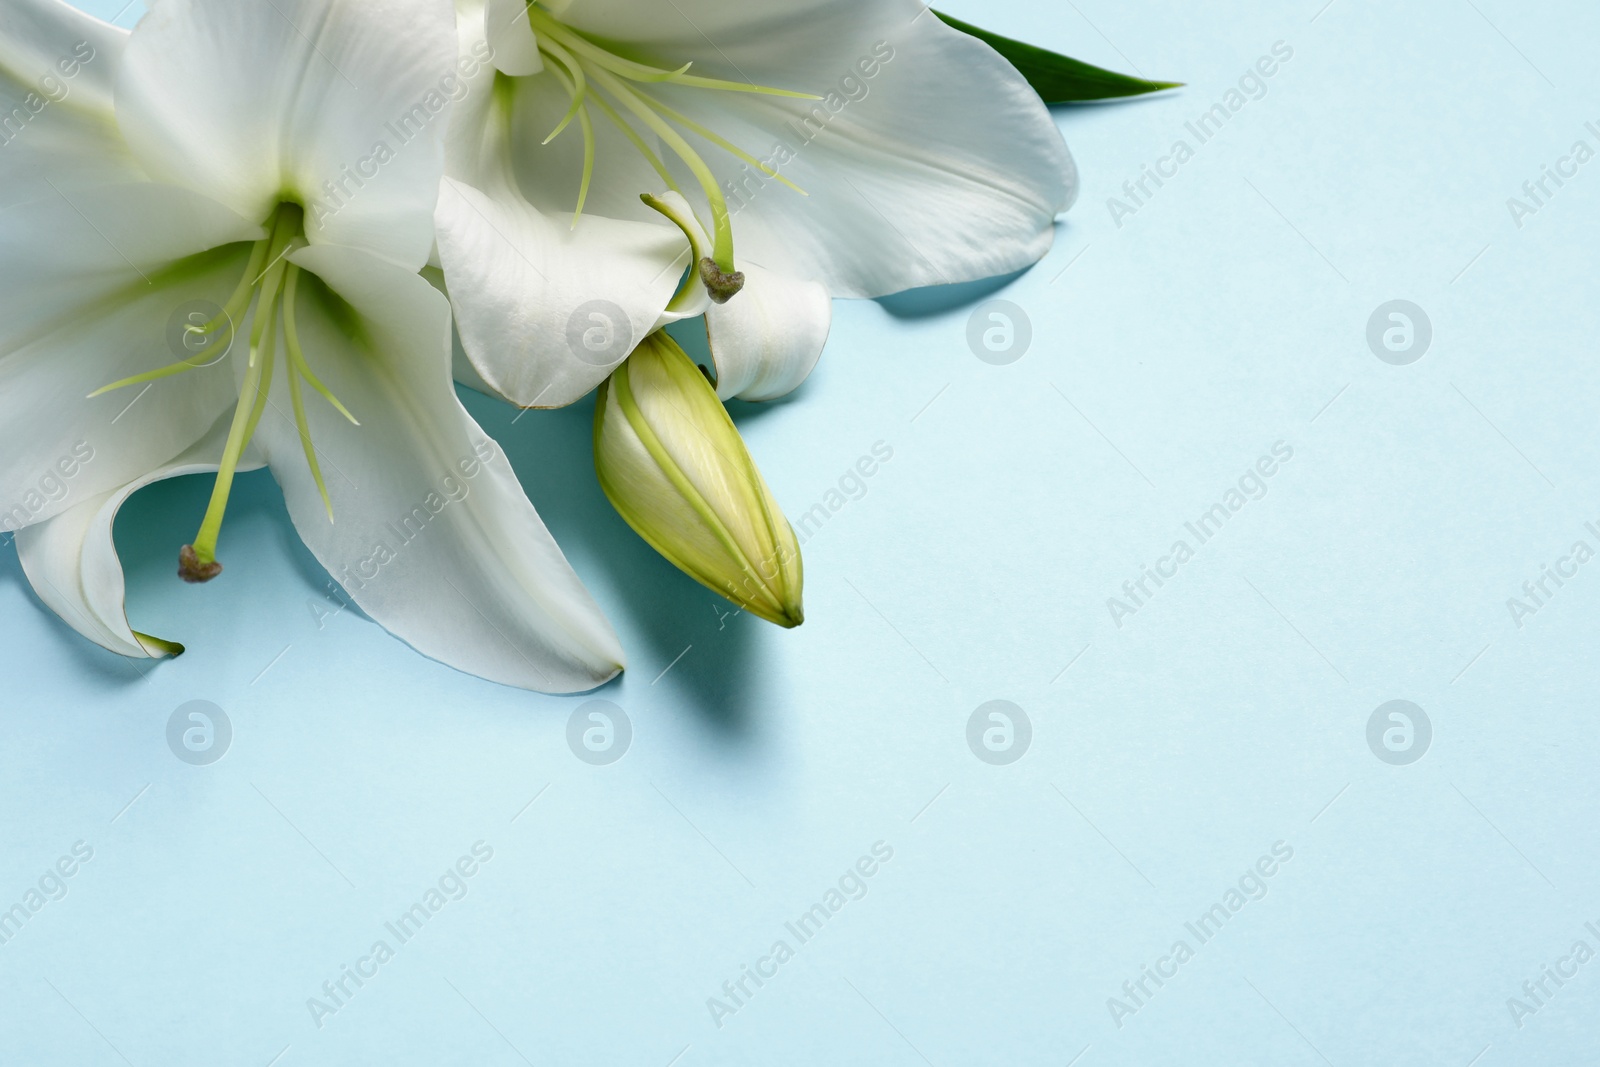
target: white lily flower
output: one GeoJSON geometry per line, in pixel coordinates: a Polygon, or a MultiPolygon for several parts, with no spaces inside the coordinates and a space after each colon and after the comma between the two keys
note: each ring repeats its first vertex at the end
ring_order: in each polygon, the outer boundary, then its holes
{"type": "Polygon", "coordinates": [[[94,50],[65,92],[0,151],[0,526],[14,529],[24,569],[45,602],[85,636],[125,656],[158,656],[180,650],[173,642],[136,633],[127,620],[111,529],[117,507],[140,486],[182,473],[216,471],[212,499],[193,541],[180,552],[180,575],[193,582],[216,578],[218,542],[235,473],[256,464],[271,467],[304,542],[367,615],[427,655],[493,681],[551,692],[591,689],[621,670],[619,642],[533,510],[503,455],[459,404],[450,375],[450,309],[419,272],[430,254],[450,99],[459,94],[455,24],[449,0],[161,0],[128,37],[53,0],[0,0],[0,101],[17,100],[59,57],[94,50]]]}
{"type": "Polygon", "coordinates": [[[1049,250],[1055,218],[1076,196],[1076,169],[1048,111],[1020,74],[987,45],[941,22],[915,0],[545,0],[457,0],[464,54],[495,59],[499,74],[479,73],[483,90],[449,151],[455,194],[440,198],[439,254],[473,374],[517,403],[547,406],[569,402],[605,377],[622,355],[607,347],[602,361],[568,344],[569,317],[592,305],[620,309],[609,316],[637,342],[654,327],[699,310],[668,301],[688,258],[682,242],[651,243],[661,230],[637,198],[662,188],[681,193],[706,213],[704,257],[694,257],[714,299],[706,317],[720,395],[764,400],[789,391],[811,372],[828,334],[831,297],[874,297],[921,286],[962,282],[1022,269],[1049,250]]]}

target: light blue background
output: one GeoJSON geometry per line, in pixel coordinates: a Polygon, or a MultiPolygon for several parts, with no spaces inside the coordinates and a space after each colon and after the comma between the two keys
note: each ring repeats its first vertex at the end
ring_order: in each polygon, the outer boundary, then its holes
{"type": "Polygon", "coordinates": [[[963,292],[841,304],[824,364],[792,401],[736,414],[787,513],[801,515],[879,440],[895,455],[806,546],[808,623],[791,633],[739,616],[654,556],[612,513],[593,483],[586,408],[523,417],[475,396],[468,404],[511,455],[538,507],[622,633],[633,669],[601,693],[632,717],[633,747],[612,767],[580,763],[564,739],[576,700],[541,697],[474,680],[422,658],[331,598],[263,473],[230,509],[227,582],[193,590],[170,575],[207,488],[194,480],[147,490],[119,522],[135,624],[189,644],[177,662],[132,665],[89,646],[37,605],[8,548],[0,562],[5,674],[0,902],[10,904],[80,838],[95,856],[0,954],[0,1062],[22,1064],[931,1064],[1575,1064],[1595,1062],[1600,962],[1589,962],[1518,1028],[1506,1003],[1600,919],[1600,833],[1595,829],[1600,563],[1591,563],[1518,629],[1505,603],[1600,518],[1596,272],[1600,233],[1600,162],[1590,163],[1519,229],[1505,202],[1600,121],[1594,6],[1482,0],[1244,4],[949,2],[951,12],[1101,64],[1189,83],[1161,99],[1057,111],[1085,180],[1049,258],[1020,278],[963,292]],[[1105,605],[1278,440],[1295,456],[1144,608],[1117,628],[1105,605]],[[305,1005],[479,839],[495,857],[320,1030],[305,1005]],[[879,840],[893,860],[720,1029],[706,1005],[879,840]],[[1105,201],[1157,159],[1278,40],[1294,58],[1120,228],[1105,201]],[[980,363],[965,342],[974,300],[1013,300],[1032,319],[1032,349],[1008,367],[980,363]],[[191,768],[167,750],[167,716],[192,698],[224,706],[236,733],[224,760],[191,768]],[[1367,348],[1367,317],[1394,297],[1423,306],[1435,336],[1419,363],[1392,367],[1367,348]],[[1367,748],[1367,717],[1397,697],[1424,707],[1435,737],[1419,763],[1391,767],[1367,748]],[[1014,700],[1033,722],[1032,747],[1010,767],[979,762],[964,737],[975,707],[1014,700]],[[1184,930],[1280,840],[1294,855],[1208,945],[1184,930]],[[1182,937],[1197,954],[1119,1028],[1106,1002],[1182,937]]]}

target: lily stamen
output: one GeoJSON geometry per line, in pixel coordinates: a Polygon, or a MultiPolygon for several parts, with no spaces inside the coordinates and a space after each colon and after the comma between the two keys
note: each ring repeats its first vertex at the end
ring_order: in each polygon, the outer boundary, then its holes
{"type": "MultiPolygon", "coordinates": [[[[674,128],[625,83],[605,70],[597,69],[591,72],[595,80],[607,88],[624,107],[640,119],[678,155],[700,184],[710,207],[713,223],[713,260],[720,271],[730,276],[735,274],[732,225],[726,200],[710,168],[674,128]]],[[[732,291],[722,298],[732,297],[732,291]]]]}
{"type": "Polygon", "coordinates": [[[591,119],[584,104],[587,98],[587,79],[579,62],[558,46],[550,45],[546,52],[559,63],[547,68],[562,82],[573,98],[568,113],[543,143],[548,145],[568,124],[574,115],[578,116],[584,139],[584,158],[579,194],[573,217],[572,229],[576,229],[586,202],[593,175],[595,156],[595,141],[591,119]]]}
{"type": "Polygon", "coordinates": [[[810,196],[806,191],[772,167],[726,139],[667,105],[655,100],[649,100],[651,104],[666,117],[719,147],[731,155],[761,171],[764,175],[777,181],[803,196],[810,196]]]}
{"type": "MultiPolygon", "coordinates": [[[[200,326],[186,326],[184,333],[189,336],[200,336],[213,341],[213,335],[225,326],[230,329],[248,306],[255,293],[256,276],[267,255],[271,240],[271,235],[254,245],[240,282],[217,316],[200,326]]],[[[87,395],[88,400],[131,385],[147,383],[191,370],[199,369],[213,365],[216,359],[196,363],[193,356],[159,368],[115,381],[99,388],[87,395]]],[[[211,355],[209,350],[196,355],[211,355]]]]}
{"type": "Polygon", "coordinates": [[[558,46],[547,43],[543,51],[558,59],[568,77],[562,79],[571,97],[570,107],[557,125],[541,144],[548,145],[565,129],[576,116],[582,112],[587,93],[587,80],[581,64],[558,46]]]}
{"type": "Polygon", "coordinates": [[[344,407],[317,381],[307,365],[300,343],[295,315],[295,305],[301,269],[296,266],[290,266],[284,285],[283,302],[284,336],[289,362],[287,378],[293,412],[303,451],[310,471],[321,495],[330,523],[334,521],[333,506],[320,467],[305,411],[300,381],[303,376],[348,419],[353,423],[359,425],[344,407]]]}
{"type": "Polygon", "coordinates": [[[237,467],[264,410],[271,382],[276,342],[274,311],[284,272],[275,265],[268,275],[269,284],[263,291],[251,332],[248,365],[208,507],[194,541],[180,549],[180,577],[190,583],[208,582],[222,572],[222,566],[216,559],[215,551],[237,467]]]}
{"type": "Polygon", "coordinates": [[[543,36],[553,37],[571,50],[627,79],[644,82],[671,82],[685,86],[802,99],[820,99],[813,94],[748,83],[701,77],[685,73],[693,66],[691,62],[676,70],[667,70],[620,57],[582,36],[546,13],[535,3],[528,8],[530,20],[544,47],[543,36]]]}
{"type": "Polygon", "coordinates": [[[698,273],[714,300],[725,303],[743,287],[744,275],[736,269],[731,217],[726,198],[708,164],[673,126],[673,122],[805,196],[801,188],[743,149],[651,96],[642,85],[661,84],[802,99],[821,99],[813,94],[688,74],[692,63],[672,71],[619,56],[567,27],[534,2],[525,9],[541,53],[555,62],[546,64],[571,97],[569,108],[543,143],[549,144],[578,117],[585,136],[583,168],[574,228],[586,201],[593,175],[595,143],[586,108],[593,101],[618,127],[673,191],[680,191],[662,160],[613,106],[590,88],[604,88],[618,104],[642,122],[686,165],[700,185],[712,217],[713,250],[699,264],[698,273]]]}
{"type": "MultiPolygon", "coordinates": [[[[276,251],[258,281],[264,280],[252,330],[248,367],[208,508],[194,542],[180,549],[180,576],[191,582],[207,582],[223,569],[214,554],[237,466],[254,435],[269,398],[278,343],[277,324],[281,317],[287,361],[286,376],[293,415],[308,467],[317,486],[331,523],[335,515],[312,437],[301,388],[302,379],[353,425],[360,423],[312,371],[301,344],[296,316],[296,307],[301,269],[285,259],[303,240],[303,211],[296,204],[281,205],[270,241],[276,251]]],[[[252,265],[259,265],[253,253],[252,265]]]]}
{"type": "MultiPolygon", "coordinates": [[[[288,360],[286,375],[294,417],[307,463],[332,522],[333,508],[312,440],[300,383],[306,383],[353,425],[361,424],[312,371],[301,344],[296,317],[296,306],[301,269],[286,258],[304,244],[302,207],[286,202],[273,214],[267,238],[254,244],[238,285],[220,314],[205,325],[188,328],[193,333],[209,337],[224,324],[231,327],[256,299],[245,374],[208,507],[194,542],[181,548],[179,575],[188,582],[208,582],[222,571],[214,553],[237,468],[264,414],[273,378],[281,317],[283,342],[288,360]]],[[[214,364],[182,361],[114,382],[95,391],[90,397],[214,364]]]]}
{"type": "Polygon", "coordinates": [[[659,155],[648,144],[634,127],[630,124],[602,97],[597,94],[590,94],[588,100],[594,103],[620,130],[647,161],[662,180],[668,190],[683,194],[675,178],[659,155]]]}

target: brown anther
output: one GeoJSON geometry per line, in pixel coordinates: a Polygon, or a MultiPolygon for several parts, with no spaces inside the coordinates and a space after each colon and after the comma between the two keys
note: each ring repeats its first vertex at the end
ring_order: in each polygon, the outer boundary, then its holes
{"type": "Polygon", "coordinates": [[[223,570],[222,564],[217,561],[201,562],[192,545],[185,544],[180,550],[178,576],[186,582],[198,584],[208,582],[218,576],[223,570]]]}
{"type": "Polygon", "coordinates": [[[701,279],[713,301],[719,304],[725,303],[742,289],[745,283],[745,274],[739,271],[724,272],[710,256],[700,260],[699,269],[701,279]]]}

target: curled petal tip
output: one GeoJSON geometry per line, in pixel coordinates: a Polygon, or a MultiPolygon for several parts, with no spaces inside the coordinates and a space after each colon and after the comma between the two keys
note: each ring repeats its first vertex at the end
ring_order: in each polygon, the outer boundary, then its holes
{"type": "Polygon", "coordinates": [[[153,658],[176,657],[183,655],[186,650],[183,644],[136,631],[132,631],[136,640],[153,658]]]}
{"type": "Polygon", "coordinates": [[[217,560],[201,561],[192,545],[185,545],[180,549],[178,575],[185,581],[194,584],[209,582],[220,574],[224,567],[217,560]]]}

